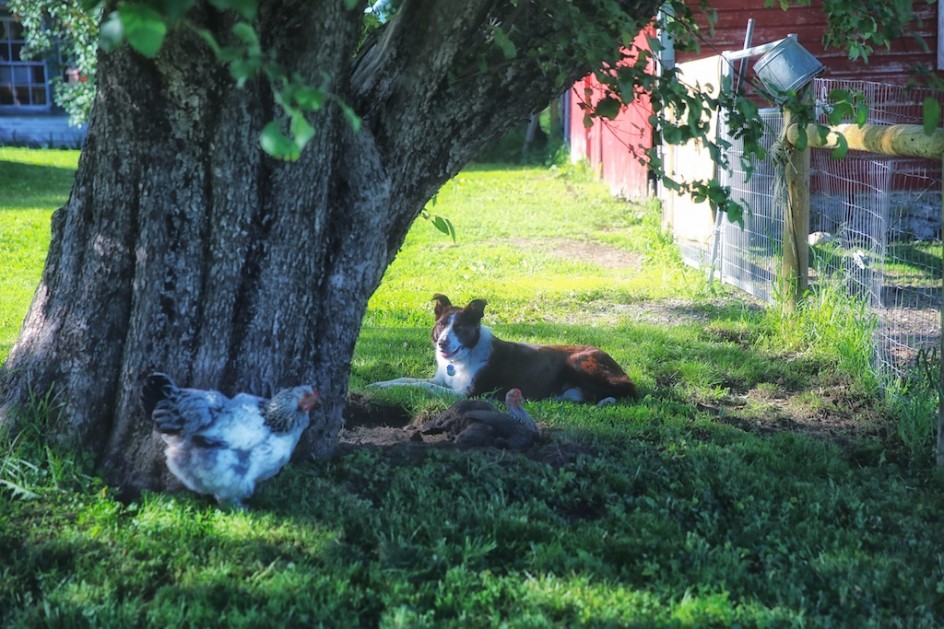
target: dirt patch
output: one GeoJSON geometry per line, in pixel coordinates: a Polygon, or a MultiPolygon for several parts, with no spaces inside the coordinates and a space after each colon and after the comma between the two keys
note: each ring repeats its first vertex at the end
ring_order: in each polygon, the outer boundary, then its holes
{"type": "Polygon", "coordinates": [[[563,322],[584,325],[591,325],[612,320],[614,316],[626,319],[635,323],[653,324],[667,327],[690,324],[700,324],[707,328],[712,321],[732,317],[732,309],[745,310],[762,310],[762,304],[740,297],[720,297],[701,300],[697,305],[683,299],[671,299],[620,304],[595,302],[581,304],[580,312],[564,319],[563,322]]]}
{"type": "MultiPolygon", "coordinates": [[[[345,425],[340,434],[339,451],[345,453],[361,448],[378,449],[397,461],[408,462],[421,460],[431,448],[450,450],[470,449],[460,447],[443,435],[421,435],[417,428],[434,417],[436,413],[428,412],[412,417],[406,409],[392,404],[379,402],[361,394],[351,393],[344,413],[345,425]]],[[[539,423],[540,435],[532,446],[522,451],[514,451],[514,455],[519,455],[556,466],[571,462],[581,455],[593,454],[592,448],[564,439],[559,432],[539,423]]],[[[498,449],[489,447],[476,449],[498,449]]]]}
{"type": "Polygon", "coordinates": [[[642,267],[643,257],[642,255],[599,243],[560,238],[535,240],[520,238],[514,238],[507,241],[515,247],[535,249],[561,259],[586,261],[608,269],[638,269],[642,267]]]}
{"type": "Polygon", "coordinates": [[[357,393],[350,393],[347,402],[343,415],[346,427],[368,428],[373,427],[383,428],[388,427],[397,427],[401,428],[409,424],[413,419],[412,415],[403,407],[374,400],[367,396],[357,393]]]}
{"type": "Polygon", "coordinates": [[[787,432],[800,433],[810,437],[826,440],[845,448],[853,446],[863,438],[875,437],[885,441],[888,437],[888,424],[877,409],[873,408],[858,395],[853,394],[847,387],[817,388],[811,395],[775,387],[755,387],[742,396],[733,396],[716,403],[697,403],[696,408],[715,417],[720,422],[744,431],[764,435],[787,432]]]}

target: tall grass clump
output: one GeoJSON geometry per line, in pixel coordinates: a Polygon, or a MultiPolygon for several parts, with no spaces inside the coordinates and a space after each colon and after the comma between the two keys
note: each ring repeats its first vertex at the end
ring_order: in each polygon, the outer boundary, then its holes
{"type": "Polygon", "coordinates": [[[912,368],[901,377],[889,380],[885,388],[885,396],[887,412],[897,428],[897,435],[908,452],[912,464],[918,465],[929,464],[932,460],[934,453],[934,439],[939,411],[940,387],[939,381],[940,359],[936,351],[927,352],[922,350],[918,355],[912,368]]]}
{"type": "Polygon", "coordinates": [[[19,410],[12,426],[0,430],[0,492],[9,492],[14,498],[28,500],[59,491],[81,490],[87,488],[91,480],[92,462],[83,453],[64,448],[55,441],[56,427],[60,407],[54,391],[50,390],[43,395],[33,394],[27,406],[19,410]]]}
{"type": "Polygon", "coordinates": [[[823,264],[827,271],[819,274],[817,280],[794,307],[786,297],[795,292],[795,284],[778,278],[775,289],[774,302],[766,311],[761,342],[765,348],[774,351],[805,354],[834,366],[837,373],[850,379],[851,383],[863,394],[872,395],[878,391],[880,382],[872,363],[873,340],[878,318],[869,310],[867,298],[856,294],[850,289],[849,274],[839,265],[823,264]]]}

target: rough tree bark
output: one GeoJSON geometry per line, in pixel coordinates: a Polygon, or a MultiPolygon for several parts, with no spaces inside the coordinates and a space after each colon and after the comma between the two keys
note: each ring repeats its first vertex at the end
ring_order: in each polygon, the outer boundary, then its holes
{"type": "MultiPolygon", "coordinates": [[[[361,33],[361,10],[347,11],[343,1],[274,0],[261,3],[256,29],[284,66],[316,85],[329,75],[328,89],[352,104],[365,123],[356,135],[335,106],[326,106],[312,119],[318,133],[297,162],[283,164],[258,149],[258,132],[279,113],[267,85],[260,80],[240,90],[190,29],[174,28],[157,58],[148,61],[126,47],[100,56],[97,98],[70,199],[52,218],[53,237],[43,276],[17,342],[0,374],[0,425],[12,426],[29,397],[52,390],[61,411],[52,428],[60,439],[95,452],[114,482],[159,488],[165,481],[158,448],[137,401],[141,379],[152,370],[166,371],[183,385],[264,394],[285,386],[314,381],[324,400],[303,443],[312,456],[330,456],[340,431],[351,357],[366,304],[425,202],[486,143],[543,106],[596,61],[559,49],[553,73],[527,50],[538,49],[563,28],[549,3],[505,3],[492,0],[405,0],[395,18],[357,52],[361,33]],[[512,34],[521,54],[507,60],[492,41],[489,24],[512,34]]],[[[229,26],[223,16],[203,6],[189,17],[225,39],[229,26]]],[[[634,2],[629,14],[650,16],[657,2],[634,2]]],[[[631,24],[612,24],[614,45],[631,24]]]]}

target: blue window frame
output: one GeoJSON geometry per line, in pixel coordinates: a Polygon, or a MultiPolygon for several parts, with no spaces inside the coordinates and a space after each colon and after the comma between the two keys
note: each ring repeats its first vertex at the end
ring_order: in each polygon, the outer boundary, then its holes
{"type": "Polygon", "coordinates": [[[25,36],[22,26],[0,1],[0,111],[10,112],[17,111],[49,111],[51,107],[49,80],[47,65],[43,60],[22,60],[22,52],[26,45],[25,36]]]}

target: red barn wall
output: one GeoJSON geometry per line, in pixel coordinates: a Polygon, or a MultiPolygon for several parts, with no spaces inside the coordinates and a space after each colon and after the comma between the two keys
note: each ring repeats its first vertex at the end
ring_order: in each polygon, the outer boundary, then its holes
{"type": "MultiPolygon", "coordinates": [[[[652,148],[652,130],[649,120],[652,110],[648,94],[639,94],[635,102],[624,108],[614,121],[594,118],[591,126],[585,126],[585,114],[579,103],[595,103],[603,94],[602,87],[591,74],[571,88],[568,126],[571,155],[572,159],[586,159],[603,180],[610,186],[614,194],[625,197],[639,197],[649,195],[649,175],[647,167],[639,163],[645,148],[652,148]]],[[[641,31],[634,41],[636,47],[648,47],[646,37],[655,35],[654,26],[641,31]]]]}
{"type": "Polygon", "coordinates": [[[764,8],[764,0],[708,0],[717,13],[714,35],[707,35],[707,21],[697,8],[697,3],[691,3],[693,11],[704,28],[705,40],[699,52],[675,51],[679,63],[742,48],[748,19],[753,18],[755,22],[752,43],[757,45],[781,39],[792,33],[797,34],[798,42],[820,60],[826,68],[823,78],[863,80],[886,83],[903,83],[908,80],[910,69],[917,63],[922,63],[931,68],[936,68],[937,52],[937,5],[915,3],[916,14],[920,17],[921,25],[917,30],[928,47],[924,51],[915,39],[907,37],[892,42],[890,49],[878,48],[870,55],[867,63],[862,60],[849,60],[845,50],[826,49],[821,42],[828,25],[821,0],[814,0],[809,7],[793,7],[785,11],[777,7],[764,8]]]}

